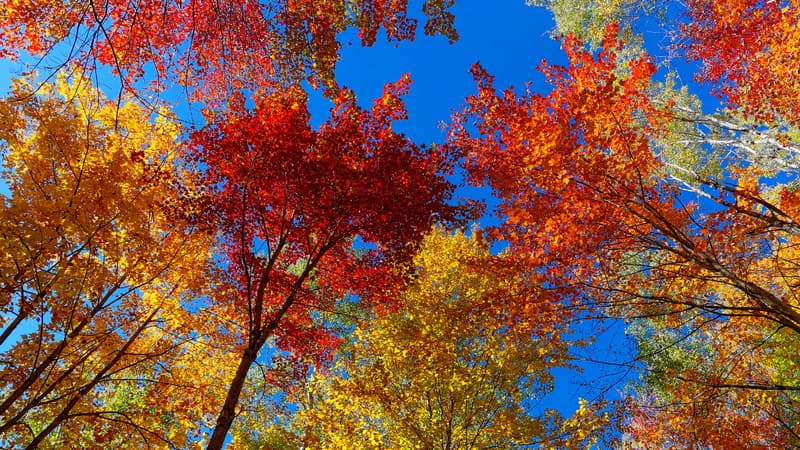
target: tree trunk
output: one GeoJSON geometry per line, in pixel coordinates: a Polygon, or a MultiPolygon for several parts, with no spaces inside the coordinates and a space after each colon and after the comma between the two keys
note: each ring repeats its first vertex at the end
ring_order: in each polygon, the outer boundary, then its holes
{"type": "Polygon", "coordinates": [[[256,358],[259,348],[254,341],[245,349],[234,377],[229,387],[225,402],[219,415],[212,435],[208,444],[207,450],[221,450],[229,430],[235,417],[235,410],[249,370],[256,358]]]}

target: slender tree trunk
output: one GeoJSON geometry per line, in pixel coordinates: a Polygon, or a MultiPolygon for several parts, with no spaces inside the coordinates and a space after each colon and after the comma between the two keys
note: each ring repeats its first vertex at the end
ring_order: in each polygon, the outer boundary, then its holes
{"type": "Polygon", "coordinates": [[[216,423],[215,427],[206,450],[221,450],[226,437],[235,417],[235,410],[249,370],[256,358],[261,348],[272,334],[288,310],[294,303],[299,292],[304,282],[316,266],[323,255],[336,243],[333,239],[320,247],[317,253],[309,261],[304,270],[296,280],[281,307],[263,329],[260,326],[261,320],[260,313],[265,289],[260,287],[257,294],[258,297],[255,302],[259,315],[253,318],[256,325],[251,332],[253,337],[249,341],[227,393],[226,399],[216,423]]]}
{"type": "Polygon", "coordinates": [[[256,358],[259,349],[255,341],[245,349],[234,377],[228,390],[225,402],[219,415],[212,435],[208,444],[207,450],[221,450],[222,446],[235,417],[235,410],[249,370],[256,358]]]}

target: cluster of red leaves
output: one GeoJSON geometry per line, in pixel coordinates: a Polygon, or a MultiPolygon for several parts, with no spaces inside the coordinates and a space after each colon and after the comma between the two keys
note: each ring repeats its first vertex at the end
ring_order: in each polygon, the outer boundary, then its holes
{"type": "MultiPolygon", "coordinates": [[[[357,106],[353,95],[345,91],[339,96],[328,120],[316,131],[311,129],[303,93],[291,90],[262,99],[252,112],[240,103],[217,123],[193,134],[191,156],[205,168],[199,174],[210,193],[202,222],[217,224],[224,240],[228,257],[227,270],[235,279],[240,299],[230,303],[231,315],[243,318],[261,272],[270,277],[266,295],[268,305],[282,305],[307,264],[312,264],[323,276],[314,277],[314,295],[301,300],[310,307],[331,308],[329,303],[348,291],[358,291],[363,287],[352,284],[365,278],[356,275],[359,264],[377,262],[374,258],[360,258],[351,250],[352,240],[357,236],[376,247],[370,255],[391,259],[409,257],[415,244],[435,221],[449,222],[457,218],[461,210],[446,204],[454,187],[441,175],[452,170],[450,157],[438,149],[422,149],[391,129],[392,121],[406,116],[401,96],[408,90],[409,77],[388,86],[370,111],[357,106]]],[[[308,308],[297,308],[299,323],[283,322],[278,332],[286,338],[287,348],[324,340],[311,326],[308,308]],[[304,329],[315,336],[300,336],[304,329]]],[[[275,311],[267,306],[263,312],[267,316],[275,311]]]]}
{"type": "MultiPolygon", "coordinates": [[[[276,80],[298,81],[307,75],[312,83],[334,86],[333,70],[338,59],[340,46],[336,35],[351,26],[357,27],[363,45],[373,45],[380,29],[384,29],[389,40],[412,40],[415,34],[416,20],[407,17],[408,6],[406,0],[371,0],[350,4],[334,0],[311,1],[307,0],[91,0],[86,2],[71,0],[11,1],[0,9],[0,57],[14,57],[24,50],[36,56],[46,54],[61,42],[68,50],[66,58],[76,61],[85,68],[91,68],[98,62],[110,66],[130,88],[152,67],[155,71],[147,76],[154,88],[163,89],[177,82],[191,88],[197,99],[213,105],[238,89],[265,90],[275,86],[276,80]]],[[[427,34],[441,33],[452,39],[457,37],[452,27],[453,16],[446,10],[454,1],[428,0],[423,11],[431,17],[425,29],[427,34]]]]}
{"type": "Polygon", "coordinates": [[[757,120],[766,121],[781,119],[796,123],[800,113],[800,77],[797,71],[800,61],[798,46],[800,38],[800,2],[793,0],[692,0],[687,3],[689,20],[682,28],[682,33],[689,39],[685,46],[688,58],[702,62],[702,71],[697,78],[716,84],[717,94],[726,96],[733,106],[739,108],[757,120]]]}
{"type": "Polygon", "coordinates": [[[401,96],[409,90],[410,78],[406,75],[396,83],[388,85],[369,111],[359,107],[352,92],[341,89],[328,118],[316,131],[311,128],[304,92],[292,88],[258,99],[252,111],[241,98],[229,101],[229,110],[215,117],[215,122],[192,135],[187,157],[198,164],[197,176],[206,193],[196,221],[214,226],[221,238],[220,271],[210,306],[221,320],[220,340],[242,350],[240,361],[208,447],[220,449],[234,416],[234,412],[245,376],[267,339],[274,338],[279,350],[286,352],[291,373],[304,374],[303,364],[319,365],[329,359],[339,340],[318,314],[334,310],[336,302],[351,293],[370,292],[372,302],[383,297],[379,280],[395,280],[396,264],[409,259],[421,238],[435,222],[449,223],[458,220],[463,208],[448,205],[454,186],[443,177],[453,171],[453,157],[440,148],[423,149],[392,129],[393,121],[407,117],[401,96]],[[363,254],[352,246],[357,237],[373,248],[363,254]]]}

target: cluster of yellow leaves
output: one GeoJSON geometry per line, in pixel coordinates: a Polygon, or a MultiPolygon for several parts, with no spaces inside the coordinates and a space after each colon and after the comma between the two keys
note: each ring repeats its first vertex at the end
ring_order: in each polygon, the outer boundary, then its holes
{"type": "Polygon", "coordinates": [[[580,398],[578,408],[573,415],[562,422],[558,431],[562,437],[562,441],[558,443],[558,447],[549,447],[552,448],[566,448],[573,449],[584,448],[587,450],[596,446],[605,428],[610,425],[610,418],[608,412],[602,411],[603,407],[603,403],[591,403],[585,399],[580,398]]]}
{"type": "MultiPolygon", "coordinates": [[[[416,268],[415,276],[399,295],[399,306],[397,310],[361,324],[356,328],[354,341],[343,349],[342,355],[332,373],[318,373],[311,379],[309,400],[300,414],[297,431],[311,448],[328,449],[354,448],[375,449],[391,446],[407,449],[447,448],[452,449],[519,448],[539,442],[552,442],[546,418],[534,416],[527,403],[547,392],[552,382],[548,369],[566,364],[565,346],[558,329],[559,317],[543,305],[537,308],[537,289],[525,284],[520,272],[503,268],[502,259],[491,255],[483,243],[460,233],[453,234],[435,228],[426,238],[414,261],[416,268]]],[[[584,405],[576,416],[563,423],[563,432],[575,436],[576,445],[568,439],[560,439],[559,448],[582,448],[587,438],[599,426],[584,405]]]]}
{"type": "Polygon", "coordinates": [[[176,208],[182,193],[177,189],[181,175],[175,162],[179,127],[161,111],[155,115],[130,100],[117,104],[84,83],[60,81],[42,86],[35,94],[25,82],[16,83],[14,98],[0,102],[3,178],[11,194],[0,203],[0,298],[2,339],[10,343],[2,356],[7,363],[0,371],[0,425],[4,446],[116,446],[126,442],[155,443],[169,439],[178,444],[195,431],[210,402],[175,400],[188,397],[185,392],[175,396],[174,385],[202,385],[201,367],[207,363],[188,332],[203,332],[204,327],[184,303],[201,287],[210,240],[179,219],[176,208]],[[169,401],[173,405],[167,412],[161,407],[169,401]]]}

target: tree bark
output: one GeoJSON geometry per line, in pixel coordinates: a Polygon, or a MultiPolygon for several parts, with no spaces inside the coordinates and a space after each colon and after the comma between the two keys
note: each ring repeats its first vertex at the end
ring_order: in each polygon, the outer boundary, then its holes
{"type": "Polygon", "coordinates": [[[207,450],[221,450],[222,446],[235,417],[235,410],[249,370],[256,358],[259,349],[255,341],[245,349],[234,377],[229,387],[225,402],[219,415],[212,435],[208,444],[207,450]]]}

